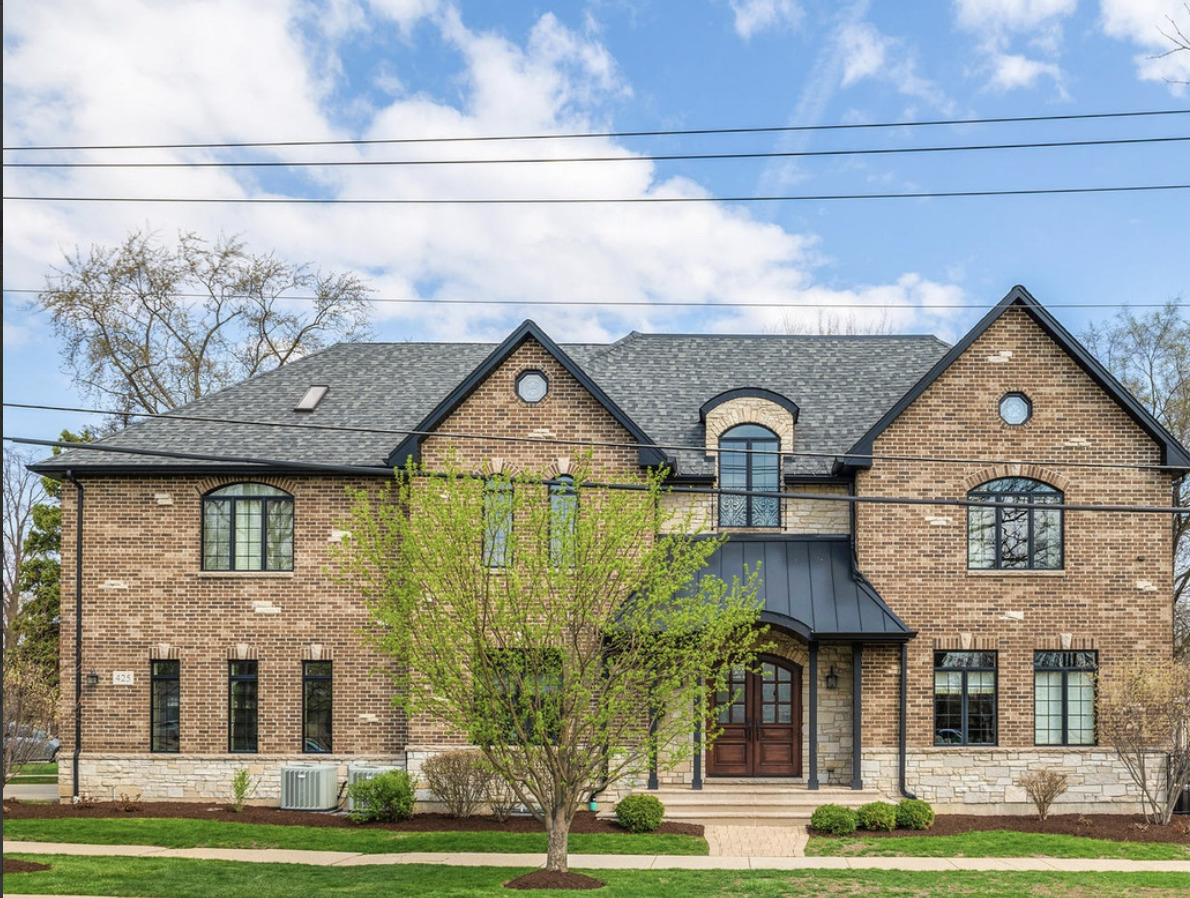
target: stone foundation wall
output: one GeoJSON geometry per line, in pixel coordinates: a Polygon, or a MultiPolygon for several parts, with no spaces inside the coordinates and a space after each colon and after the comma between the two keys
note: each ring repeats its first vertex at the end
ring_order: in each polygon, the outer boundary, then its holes
{"type": "MultiPolygon", "coordinates": [[[[1068,776],[1068,791],[1055,800],[1050,813],[1136,813],[1141,811],[1141,795],[1115,754],[1101,748],[1040,750],[995,749],[960,751],[910,748],[906,761],[907,790],[932,804],[937,812],[976,814],[1034,814],[1036,807],[1016,782],[1022,774],[1042,769],[1057,769],[1068,776]]],[[[899,794],[897,751],[865,751],[862,766],[864,786],[894,796],[899,794]]]]}
{"type": "MultiPolygon", "coordinates": [[[[257,805],[280,806],[281,767],[291,765],[337,766],[340,786],[347,781],[348,765],[367,765],[405,767],[405,759],[401,756],[374,757],[296,754],[289,756],[242,756],[187,754],[145,756],[109,754],[95,755],[82,754],[79,765],[80,797],[100,801],[120,800],[122,796],[149,801],[230,801],[232,776],[241,768],[246,768],[256,784],[256,789],[247,803],[257,805]]],[[[71,801],[73,788],[70,758],[64,758],[59,767],[59,797],[64,802],[71,801]]]]}

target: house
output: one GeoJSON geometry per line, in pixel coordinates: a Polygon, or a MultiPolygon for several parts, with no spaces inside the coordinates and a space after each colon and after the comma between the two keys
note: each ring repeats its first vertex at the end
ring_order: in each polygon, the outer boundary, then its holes
{"type": "Polygon", "coordinates": [[[300,762],[415,766],[461,738],[392,709],[383,659],[360,641],[367,616],[358,597],[328,576],[329,551],[350,508],[344,487],[374,487],[410,458],[432,467],[449,447],[473,469],[568,471],[574,443],[589,445],[595,472],[626,475],[664,464],[674,489],[665,501],[695,511],[706,531],[731,535],[707,568],[725,577],[763,561],[760,593],[774,646],[760,675],[740,672],[720,740],[686,767],[639,784],[677,794],[758,782],[775,792],[915,794],[944,810],[1025,810],[1017,776],[1043,765],[1068,771],[1067,810],[1132,810],[1138,802],[1127,773],[1095,737],[1096,680],[1130,658],[1165,665],[1172,653],[1172,517],[1158,509],[1190,467],[1190,455],[1024,288],[1016,287],[954,346],[919,336],[747,336],[631,334],[611,344],[558,344],[530,321],[499,344],[360,344],[336,346],[104,439],[99,450],[70,449],[34,468],[63,480],[61,796],[141,793],[145,799],[221,799],[240,766],[261,777],[259,799],[277,801],[280,766],[300,762]]]}

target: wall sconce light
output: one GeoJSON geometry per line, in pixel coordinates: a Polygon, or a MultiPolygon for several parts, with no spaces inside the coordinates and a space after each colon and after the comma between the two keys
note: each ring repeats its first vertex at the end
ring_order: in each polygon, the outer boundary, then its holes
{"type": "Polygon", "coordinates": [[[87,686],[93,688],[98,686],[100,678],[98,673],[93,669],[86,675],[86,682],[87,686]]]}
{"type": "Polygon", "coordinates": [[[837,689],[838,685],[838,677],[833,666],[833,664],[825,679],[826,689],[831,690],[837,689]]]}

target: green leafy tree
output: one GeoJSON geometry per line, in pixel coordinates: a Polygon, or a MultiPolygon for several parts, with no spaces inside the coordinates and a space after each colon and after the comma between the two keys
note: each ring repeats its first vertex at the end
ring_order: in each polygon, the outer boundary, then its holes
{"type": "Polygon", "coordinates": [[[351,274],[317,272],[267,255],[252,255],[240,238],[222,236],[212,243],[192,233],[180,233],[176,247],[165,246],[152,234],[134,230],[118,247],[93,246],[87,255],[77,249],[48,280],[36,303],[49,315],[60,341],[64,369],[84,394],[114,406],[119,414],[163,412],[306,355],[331,343],[365,338],[368,331],[368,286],[351,274]]]}
{"type": "Polygon", "coordinates": [[[657,474],[618,490],[590,485],[580,472],[571,484],[547,486],[538,478],[472,477],[451,464],[441,473],[402,472],[376,496],[357,492],[346,538],[336,552],[339,576],[362,592],[375,619],[377,645],[395,659],[395,703],[410,716],[440,722],[481,749],[487,763],[548,830],[548,870],[566,871],[568,833],[579,804],[610,784],[643,773],[653,758],[664,769],[706,748],[690,739],[732,665],[749,664],[758,650],[756,585],[694,577],[721,541],[694,538],[691,520],[667,521],[666,536],[659,536],[662,484],[657,474]]]}
{"type": "MultiPolygon", "coordinates": [[[[1190,445],[1190,324],[1178,303],[1170,301],[1162,309],[1140,316],[1125,308],[1105,328],[1092,328],[1084,336],[1085,342],[1141,403],[1148,408],[1162,425],[1184,445],[1190,445]]],[[[1174,613],[1174,647],[1177,657],[1190,657],[1190,512],[1175,515],[1173,523],[1174,613]]],[[[1174,498],[1179,506],[1190,509],[1190,482],[1182,480],[1174,498]]]]}

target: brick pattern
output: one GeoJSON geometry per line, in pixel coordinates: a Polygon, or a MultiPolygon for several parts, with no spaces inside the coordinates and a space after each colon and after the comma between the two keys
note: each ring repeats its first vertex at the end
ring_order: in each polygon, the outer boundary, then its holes
{"type": "MultiPolygon", "coordinates": [[[[857,509],[857,549],[860,567],[891,607],[919,636],[909,644],[908,741],[914,747],[933,746],[933,648],[969,646],[998,651],[999,746],[1016,750],[1034,745],[1033,651],[1071,640],[1093,639],[1105,677],[1124,659],[1136,657],[1164,664],[1171,656],[1171,522],[1168,515],[1072,511],[1065,514],[1065,565],[1062,571],[968,571],[966,510],[954,507],[864,504],[857,509]]],[[[1005,313],[877,439],[874,454],[974,459],[959,463],[878,460],[856,479],[859,495],[964,498],[971,487],[1000,476],[1032,476],[1063,489],[1067,503],[1168,505],[1171,477],[1159,471],[1074,467],[1083,463],[1160,464],[1159,447],[1020,309],[1005,313]],[[1009,426],[998,417],[998,402],[1008,392],[1024,392],[1033,402],[1032,418],[1022,426],[1009,426]],[[980,461],[1016,458],[1030,463],[1017,465],[980,461]]],[[[865,699],[865,723],[872,746],[895,746],[897,703],[878,694],[873,686],[865,699]]],[[[874,654],[870,664],[892,669],[892,660],[874,654]]]]}

